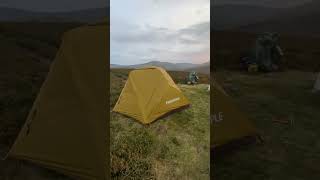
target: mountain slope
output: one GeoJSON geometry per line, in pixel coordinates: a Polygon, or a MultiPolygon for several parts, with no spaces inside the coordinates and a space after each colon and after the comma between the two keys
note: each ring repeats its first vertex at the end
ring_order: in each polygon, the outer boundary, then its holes
{"type": "Polygon", "coordinates": [[[310,36],[320,36],[320,2],[316,1],[312,1],[314,2],[309,3],[293,8],[288,9],[280,13],[276,16],[267,20],[261,22],[255,23],[238,28],[242,31],[258,32],[265,31],[272,31],[279,32],[285,34],[297,34],[302,35],[304,34],[310,36]]]}
{"type": "Polygon", "coordinates": [[[82,10],[66,12],[35,12],[18,9],[10,8],[0,8],[0,21],[18,22],[25,21],[47,21],[45,22],[54,21],[67,21],[86,22],[95,21],[99,20],[104,17],[108,16],[109,12],[109,8],[105,7],[106,8],[99,8],[82,10]]]}
{"type": "Polygon", "coordinates": [[[189,72],[194,71],[200,73],[206,74],[210,74],[210,65],[202,65],[204,66],[200,66],[184,70],[184,71],[189,72]]]}
{"type": "Polygon", "coordinates": [[[13,21],[15,20],[19,21],[25,19],[29,17],[37,17],[35,16],[42,14],[40,13],[39,13],[23,10],[11,8],[0,8],[0,21],[13,21]]]}
{"type": "Polygon", "coordinates": [[[215,0],[214,3],[214,4],[219,5],[231,4],[236,5],[249,5],[260,6],[278,8],[287,8],[297,6],[311,1],[313,0],[257,0],[240,0],[242,1],[236,0],[215,0]]]}
{"type": "Polygon", "coordinates": [[[134,69],[137,68],[141,68],[149,66],[155,66],[162,67],[167,70],[182,71],[183,71],[187,70],[204,66],[210,66],[208,62],[201,64],[183,63],[175,63],[165,62],[155,61],[151,61],[143,64],[129,65],[122,65],[112,64],[109,66],[113,69],[120,68],[134,69]]]}
{"type": "Polygon", "coordinates": [[[221,30],[235,28],[237,27],[246,25],[261,21],[266,20],[271,17],[275,14],[282,10],[280,9],[272,8],[259,6],[245,5],[216,5],[218,6],[213,6],[211,12],[211,20],[213,24],[212,28],[215,30],[221,30]]]}

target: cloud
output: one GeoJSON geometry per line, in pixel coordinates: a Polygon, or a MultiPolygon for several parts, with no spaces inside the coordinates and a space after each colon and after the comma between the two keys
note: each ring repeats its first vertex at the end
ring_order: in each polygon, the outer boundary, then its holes
{"type": "Polygon", "coordinates": [[[193,44],[196,43],[202,43],[210,40],[210,22],[208,21],[206,22],[205,22],[193,25],[187,28],[182,29],[179,31],[179,35],[181,39],[184,42],[188,44],[189,43],[193,44]]]}
{"type": "Polygon", "coordinates": [[[182,4],[180,0],[163,0],[159,1],[140,0],[138,1],[127,1],[126,7],[121,7],[121,13],[119,9],[120,1],[111,1],[111,64],[133,64],[144,63],[151,60],[178,62],[186,62],[201,63],[210,59],[208,51],[210,47],[210,21],[209,0],[186,0],[182,4]],[[123,11],[126,11],[126,16],[124,16],[123,11]]]}
{"type": "Polygon", "coordinates": [[[122,56],[123,61],[127,60],[129,64],[138,63],[147,59],[157,60],[185,61],[195,62],[202,61],[209,61],[209,56],[202,55],[200,60],[197,58],[199,53],[208,52],[207,50],[210,45],[210,22],[206,22],[194,25],[178,30],[171,30],[166,28],[156,27],[147,24],[144,28],[132,25],[123,26],[124,29],[132,28],[127,31],[111,31],[111,59],[112,63],[117,63],[122,56]],[[117,53],[119,49],[122,53],[117,53]],[[193,53],[198,55],[192,55],[193,53]]]}
{"type": "Polygon", "coordinates": [[[127,27],[123,26],[123,28],[128,29],[127,31],[114,31],[114,34],[112,34],[111,39],[119,43],[157,43],[169,40],[173,37],[175,36],[175,32],[170,31],[169,29],[163,28],[158,28],[147,25],[147,27],[143,28],[132,25],[128,25],[127,27]],[[131,29],[128,28],[131,27],[131,29]]]}

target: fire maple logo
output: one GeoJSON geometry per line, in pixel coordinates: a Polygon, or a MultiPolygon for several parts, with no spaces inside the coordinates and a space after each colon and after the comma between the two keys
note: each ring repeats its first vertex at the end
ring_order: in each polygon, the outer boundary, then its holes
{"type": "Polygon", "coordinates": [[[166,104],[170,104],[180,100],[180,97],[179,97],[166,101],[166,104]]]}
{"type": "Polygon", "coordinates": [[[214,123],[218,123],[222,121],[223,121],[223,112],[218,112],[220,113],[213,114],[212,118],[211,116],[211,121],[214,123]]]}

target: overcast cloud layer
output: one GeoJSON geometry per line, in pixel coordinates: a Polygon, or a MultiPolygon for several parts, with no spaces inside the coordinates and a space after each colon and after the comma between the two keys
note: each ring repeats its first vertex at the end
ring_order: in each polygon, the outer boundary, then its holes
{"type": "Polygon", "coordinates": [[[165,61],[177,63],[180,62],[201,63],[209,61],[210,57],[210,0],[139,0],[135,1],[129,0],[111,0],[110,4],[111,8],[111,64],[126,64],[124,65],[145,63],[152,60],[165,61]]]}

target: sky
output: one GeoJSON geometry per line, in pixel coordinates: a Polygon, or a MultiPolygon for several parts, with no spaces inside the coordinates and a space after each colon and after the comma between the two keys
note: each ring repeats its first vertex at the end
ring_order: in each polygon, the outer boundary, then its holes
{"type": "Polygon", "coordinates": [[[109,0],[0,0],[0,7],[6,7],[22,9],[34,11],[54,12],[61,11],[69,11],[85,9],[92,8],[100,8],[105,7],[109,4],[109,0]]]}
{"type": "Polygon", "coordinates": [[[151,61],[163,61],[175,63],[203,63],[210,60],[210,0],[134,0],[110,0],[110,14],[111,24],[110,28],[111,60],[111,64],[115,64],[128,65],[144,63],[151,61]]]}

